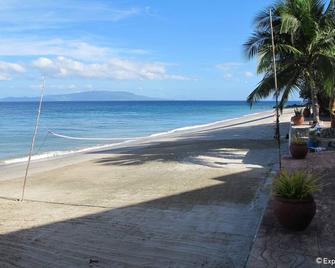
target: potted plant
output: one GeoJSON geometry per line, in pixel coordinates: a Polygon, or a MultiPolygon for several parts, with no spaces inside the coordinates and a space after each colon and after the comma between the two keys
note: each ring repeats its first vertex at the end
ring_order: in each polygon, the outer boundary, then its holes
{"type": "Polygon", "coordinates": [[[295,116],[292,117],[291,120],[292,121],[294,125],[300,125],[304,123],[304,119],[302,109],[295,108],[294,110],[295,116]]]}
{"type": "Polygon", "coordinates": [[[311,223],[316,211],[316,206],[312,194],[320,190],[319,179],[317,176],[308,173],[304,171],[296,171],[289,173],[286,171],[282,171],[274,181],[273,186],[273,203],[274,213],[280,224],[289,229],[299,231],[304,230],[311,223]]]}
{"type": "Polygon", "coordinates": [[[295,159],[304,159],[306,156],[308,152],[308,147],[307,143],[304,139],[300,137],[294,136],[291,143],[289,148],[290,150],[291,156],[295,159]]]}
{"type": "Polygon", "coordinates": [[[306,104],[306,106],[303,111],[303,116],[306,117],[310,117],[311,116],[311,112],[310,108],[311,110],[310,104],[306,104]]]}

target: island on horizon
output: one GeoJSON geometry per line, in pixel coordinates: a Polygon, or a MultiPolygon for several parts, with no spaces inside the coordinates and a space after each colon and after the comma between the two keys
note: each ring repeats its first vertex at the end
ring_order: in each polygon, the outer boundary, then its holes
{"type": "MultiPolygon", "coordinates": [[[[44,97],[44,101],[157,101],[162,99],[139,95],[130,92],[124,91],[109,91],[106,90],[102,91],[89,91],[66,94],[47,95],[44,97]]],[[[38,101],[40,97],[30,97],[25,96],[21,97],[10,97],[0,98],[0,102],[34,102],[38,101]]]]}

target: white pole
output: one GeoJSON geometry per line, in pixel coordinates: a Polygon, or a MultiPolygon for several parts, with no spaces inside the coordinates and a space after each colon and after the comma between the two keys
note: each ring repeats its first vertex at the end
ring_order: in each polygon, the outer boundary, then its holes
{"type": "Polygon", "coordinates": [[[281,153],[280,134],[280,127],[279,116],[280,118],[279,111],[278,103],[279,93],[278,89],[277,72],[276,67],[275,48],[274,35],[272,17],[272,12],[270,8],[270,25],[271,31],[272,45],[273,59],[274,77],[276,100],[276,137],[278,145],[278,156],[279,168],[281,171],[281,153]]]}
{"type": "Polygon", "coordinates": [[[27,178],[31,160],[31,157],[34,149],[35,141],[38,130],[40,118],[41,111],[43,99],[45,88],[45,77],[43,77],[41,88],[41,94],[39,104],[38,112],[36,120],[35,128],[34,133],[32,139],[32,141],[28,158],[23,185],[21,199],[22,202],[24,199],[25,190],[27,178]]]}

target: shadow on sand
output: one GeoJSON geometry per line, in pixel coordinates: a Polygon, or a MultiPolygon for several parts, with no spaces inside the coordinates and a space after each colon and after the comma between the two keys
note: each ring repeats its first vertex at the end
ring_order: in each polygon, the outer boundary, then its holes
{"type": "MultiPolygon", "coordinates": [[[[125,207],[112,209],[102,212],[1,235],[0,240],[0,267],[136,267],[242,267],[248,253],[256,228],[261,211],[259,204],[251,202],[255,199],[260,180],[252,171],[212,179],[222,181],[217,185],[195,190],[125,207]]],[[[45,205],[52,210],[57,203],[46,202],[45,205]]],[[[34,202],[27,202],[34,206],[34,202]]]]}
{"type": "MultiPolygon", "coordinates": [[[[170,161],[184,161],[184,160],[203,165],[208,165],[212,167],[224,165],[231,162],[222,162],[211,164],[205,161],[192,161],[189,157],[204,155],[215,158],[230,159],[241,159],[241,155],[235,154],[233,150],[244,150],[248,152],[243,158],[241,163],[253,165],[264,165],[264,156],[254,153],[254,149],[263,150],[276,149],[276,141],[270,137],[273,135],[273,124],[261,124],[263,125],[226,129],[222,135],[222,129],[218,130],[204,131],[195,132],[190,136],[184,135],[173,141],[155,142],[117,149],[101,150],[89,153],[92,154],[111,154],[111,157],[103,157],[96,161],[98,164],[111,165],[140,165],[150,161],[159,161],[163,162],[170,161]],[[256,133],[256,136],[246,139],[245,134],[246,129],[252,133],[256,133]],[[262,139],[258,137],[265,133],[270,139],[262,139]],[[228,139],[224,137],[236,137],[232,139],[228,139]]],[[[281,123],[282,135],[287,133],[287,123],[281,123]]],[[[229,125],[227,128],[233,126],[229,125]]]]}

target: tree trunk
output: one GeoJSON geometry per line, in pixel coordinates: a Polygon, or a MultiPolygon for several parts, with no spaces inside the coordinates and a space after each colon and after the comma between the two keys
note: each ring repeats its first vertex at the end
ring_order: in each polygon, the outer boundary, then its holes
{"type": "Polygon", "coordinates": [[[317,92],[313,78],[309,74],[309,82],[311,97],[312,106],[313,116],[313,121],[319,123],[320,120],[319,115],[319,106],[318,101],[317,92]]]}
{"type": "Polygon", "coordinates": [[[313,117],[313,121],[318,122],[320,121],[319,114],[319,107],[318,100],[317,96],[315,92],[317,90],[313,89],[312,90],[312,103],[313,117]]]}
{"type": "Polygon", "coordinates": [[[335,125],[335,96],[334,94],[330,100],[329,107],[329,109],[331,121],[331,127],[333,127],[334,129],[335,125]]]}

